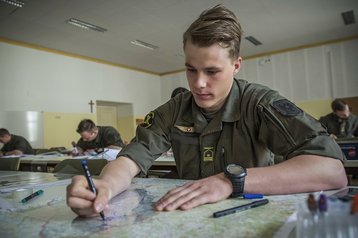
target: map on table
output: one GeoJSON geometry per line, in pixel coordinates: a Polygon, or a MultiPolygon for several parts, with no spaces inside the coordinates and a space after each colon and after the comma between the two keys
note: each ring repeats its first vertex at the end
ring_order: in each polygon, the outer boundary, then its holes
{"type": "Polygon", "coordinates": [[[186,211],[158,212],[153,209],[154,203],[169,190],[183,184],[188,181],[151,178],[149,179],[134,179],[131,187],[111,200],[109,209],[105,211],[105,222],[99,216],[91,218],[82,218],[77,216],[66,206],[65,195],[65,186],[62,185],[54,188],[47,188],[43,199],[23,209],[0,211],[0,237],[7,237],[29,237],[72,237],[76,236],[85,237],[220,237],[272,237],[294,211],[297,198],[288,199],[283,196],[268,197],[270,201],[268,205],[218,218],[213,218],[212,214],[217,211],[251,202],[243,199],[228,199],[218,203],[205,205],[186,211]]]}

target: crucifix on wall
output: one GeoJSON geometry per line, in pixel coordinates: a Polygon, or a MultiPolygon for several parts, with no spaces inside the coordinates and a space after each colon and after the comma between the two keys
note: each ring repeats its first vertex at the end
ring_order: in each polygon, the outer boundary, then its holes
{"type": "Polygon", "coordinates": [[[95,104],[91,99],[89,103],[88,103],[90,106],[90,112],[93,113],[93,107],[95,104]]]}

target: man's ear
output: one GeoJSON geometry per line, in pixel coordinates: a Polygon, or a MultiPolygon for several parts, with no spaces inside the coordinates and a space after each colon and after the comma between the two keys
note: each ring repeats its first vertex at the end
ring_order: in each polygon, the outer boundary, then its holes
{"type": "Polygon", "coordinates": [[[242,58],[240,57],[239,57],[233,62],[234,64],[234,75],[236,75],[239,71],[241,67],[242,62],[242,58]]]}

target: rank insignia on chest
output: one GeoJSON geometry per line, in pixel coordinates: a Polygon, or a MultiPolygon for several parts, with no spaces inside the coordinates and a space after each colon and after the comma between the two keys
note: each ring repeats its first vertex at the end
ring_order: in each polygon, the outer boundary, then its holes
{"type": "Polygon", "coordinates": [[[206,162],[212,162],[214,159],[214,147],[204,147],[203,154],[203,161],[206,162]]]}

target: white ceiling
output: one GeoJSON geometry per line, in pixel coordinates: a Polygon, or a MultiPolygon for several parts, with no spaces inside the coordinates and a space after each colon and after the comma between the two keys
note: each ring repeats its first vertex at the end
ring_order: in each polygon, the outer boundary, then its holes
{"type": "Polygon", "coordinates": [[[219,3],[234,11],[240,19],[245,36],[252,35],[264,44],[256,47],[246,40],[242,42],[241,52],[244,57],[295,47],[345,38],[358,35],[358,23],[351,25],[344,25],[340,12],[354,10],[357,19],[358,9],[358,0],[226,0],[220,1],[208,0],[42,0],[21,0],[26,4],[21,9],[0,1],[0,37],[74,54],[97,59],[152,73],[159,74],[180,70],[184,68],[184,59],[182,51],[182,34],[193,20],[204,10],[219,3]],[[104,33],[82,29],[66,23],[69,18],[76,18],[99,26],[109,30],[104,33]],[[131,40],[140,40],[158,46],[154,51],[139,47],[131,44],[131,40]]]}

